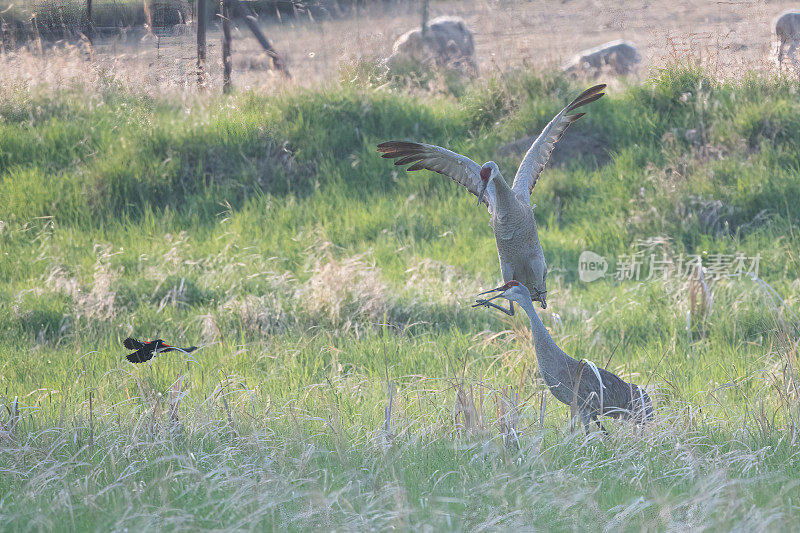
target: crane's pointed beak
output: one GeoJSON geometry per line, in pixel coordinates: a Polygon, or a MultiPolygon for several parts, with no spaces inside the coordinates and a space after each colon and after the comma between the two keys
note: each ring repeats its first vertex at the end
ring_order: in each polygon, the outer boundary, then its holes
{"type": "Polygon", "coordinates": [[[473,307],[477,307],[482,305],[486,302],[493,300],[497,298],[502,297],[505,290],[504,286],[502,286],[497,288],[480,293],[477,295],[480,296],[485,295],[496,292],[500,292],[499,293],[490,298],[485,299],[473,305],[473,307]]]}
{"type": "Polygon", "coordinates": [[[506,286],[502,286],[497,288],[489,290],[483,292],[478,294],[478,296],[489,294],[493,292],[504,292],[506,286]]]}
{"type": "Polygon", "coordinates": [[[484,180],[481,187],[479,192],[478,197],[477,205],[480,206],[480,205],[484,200],[485,193],[488,186],[489,180],[484,180]]]}

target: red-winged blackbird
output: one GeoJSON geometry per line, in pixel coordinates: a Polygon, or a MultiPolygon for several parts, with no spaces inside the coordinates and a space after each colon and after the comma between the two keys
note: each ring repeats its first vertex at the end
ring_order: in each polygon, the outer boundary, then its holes
{"type": "Polygon", "coordinates": [[[174,351],[191,352],[198,348],[194,346],[183,348],[174,347],[165,343],[160,339],[143,342],[129,337],[122,342],[126,348],[136,351],[126,356],[128,360],[134,363],[143,363],[153,358],[154,356],[164,352],[174,351]]]}

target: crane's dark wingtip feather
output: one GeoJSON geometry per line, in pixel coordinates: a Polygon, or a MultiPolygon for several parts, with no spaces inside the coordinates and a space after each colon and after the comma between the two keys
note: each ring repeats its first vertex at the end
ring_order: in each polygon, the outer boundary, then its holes
{"type": "Polygon", "coordinates": [[[377,145],[378,151],[384,152],[392,150],[403,149],[419,149],[423,147],[418,143],[411,142],[405,141],[388,141],[377,145]]]}
{"type": "Polygon", "coordinates": [[[591,97],[584,99],[581,103],[581,105],[585,105],[595,101],[599,99],[605,95],[605,93],[599,93],[597,94],[591,96],[591,97]]]}
{"type": "Polygon", "coordinates": [[[425,156],[417,154],[397,156],[399,159],[393,163],[397,166],[401,166],[421,160],[425,156]]]}
{"type": "Polygon", "coordinates": [[[571,104],[566,108],[570,111],[587,104],[593,102],[602,97],[605,93],[601,92],[606,86],[605,84],[601,84],[588,89],[575,98],[571,104]]]}
{"type": "Polygon", "coordinates": [[[411,158],[420,159],[425,157],[425,153],[420,150],[397,150],[386,154],[382,157],[389,158],[405,158],[403,159],[411,158]]]}
{"type": "Polygon", "coordinates": [[[608,86],[605,84],[599,84],[594,86],[593,86],[586,90],[581,93],[575,100],[581,100],[587,97],[598,93],[604,90],[608,86]]]}
{"type": "Polygon", "coordinates": [[[394,144],[397,142],[395,141],[387,141],[389,142],[384,142],[377,145],[377,150],[380,152],[384,152],[392,149],[394,144]]]}

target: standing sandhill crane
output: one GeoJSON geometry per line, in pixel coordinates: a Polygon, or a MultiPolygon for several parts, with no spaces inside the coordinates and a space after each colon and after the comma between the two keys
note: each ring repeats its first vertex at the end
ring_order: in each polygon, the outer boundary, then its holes
{"type": "MultiPolygon", "coordinates": [[[[582,93],[556,115],[541,132],[528,151],[518,169],[512,187],[508,186],[495,162],[489,161],[480,166],[469,158],[438,146],[420,143],[393,141],[382,143],[377,147],[383,158],[398,158],[394,165],[414,164],[409,167],[409,171],[427,169],[447,176],[465,187],[470,192],[478,197],[478,204],[485,203],[491,216],[490,223],[495,235],[502,276],[504,281],[518,280],[525,285],[533,296],[533,301],[539,301],[542,308],[546,308],[546,283],[547,267],[539,239],[533,208],[530,204],[530,195],[556,144],[570,124],[579,119],[585,113],[572,113],[575,109],[601,98],[606,84],[594,86],[582,93]]],[[[512,316],[515,310],[511,301],[509,311],[512,316]]]]}
{"type": "Polygon", "coordinates": [[[800,12],[793,10],[786,10],[779,15],[775,22],[774,26],[775,32],[779,42],[778,53],[778,65],[780,70],[784,55],[784,50],[788,42],[789,45],[788,54],[793,66],[797,66],[797,60],[795,54],[797,46],[800,42],[800,12]]]}
{"type": "MultiPolygon", "coordinates": [[[[590,422],[594,421],[603,432],[607,433],[596,417],[602,415],[624,419],[633,419],[640,424],[653,419],[653,408],[651,399],[642,387],[626,382],[614,374],[588,361],[579,361],[569,356],[558,347],[548,332],[535,310],[528,289],[517,281],[513,280],[500,287],[484,293],[500,292],[487,300],[476,300],[474,307],[490,305],[490,300],[501,297],[511,302],[516,301],[527,313],[530,319],[533,339],[539,370],[549,389],[556,398],[563,403],[571,406],[573,416],[578,415],[588,434],[590,422]],[[585,371],[588,366],[592,372],[585,371]]],[[[506,310],[498,306],[503,311],[509,314],[506,310]]]]}

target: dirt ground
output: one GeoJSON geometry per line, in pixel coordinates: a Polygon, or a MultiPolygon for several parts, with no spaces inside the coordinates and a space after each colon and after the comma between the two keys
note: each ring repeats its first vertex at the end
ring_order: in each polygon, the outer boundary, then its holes
{"type": "MultiPolygon", "coordinates": [[[[561,2],[508,0],[465,0],[432,2],[429,16],[456,15],[463,17],[475,34],[478,62],[482,74],[524,66],[544,68],[562,65],[580,50],[619,38],[631,40],[639,47],[644,59],[640,74],[646,74],[649,68],[678,60],[697,61],[719,77],[735,77],[747,69],[762,71],[776,70],[773,28],[775,17],[786,8],[800,8],[800,3],[761,1],[669,1],[565,0],[561,2]]],[[[294,78],[290,82],[268,69],[269,62],[244,25],[233,32],[234,83],[237,87],[269,90],[322,84],[340,77],[340,65],[359,59],[386,58],[396,37],[420,23],[419,1],[411,0],[388,12],[373,6],[348,19],[318,21],[310,18],[269,22],[262,27],[290,68],[294,78]]],[[[76,80],[101,84],[111,79],[150,92],[176,91],[191,92],[196,88],[195,37],[191,27],[179,34],[172,32],[158,36],[110,39],[96,43],[92,50],[82,46],[67,45],[40,53],[0,53],[0,63],[8,82],[34,85],[43,82],[58,86],[76,80]]],[[[221,80],[220,33],[216,27],[209,32],[208,84],[211,90],[218,89],[221,80]]]]}

